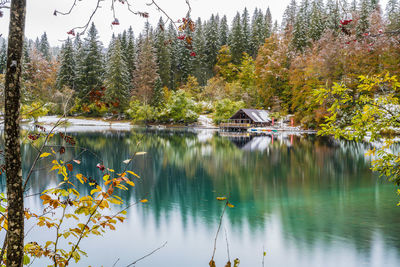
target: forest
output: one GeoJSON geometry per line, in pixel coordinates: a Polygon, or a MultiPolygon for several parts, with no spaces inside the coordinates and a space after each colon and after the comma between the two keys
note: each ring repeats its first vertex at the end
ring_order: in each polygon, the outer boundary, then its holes
{"type": "MultiPolygon", "coordinates": [[[[100,42],[95,24],[91,25],[83,36],[68,31],[68,37],[61,47],[50,47],[46,33],[34,41],[26,39],[24,45],[22,84],[22,111],[34,117],[46,114],[62,114],[66,112],[68,115],[128,119],[138,123],[190,124],[196,121],[199,114],[210,114],[216,123],[223,121],[239,108],[250,108],[269,109],[277,117],[294,113],[296,124],[309,128],[317,128],[327,115],[327,107],[315,100],[315,89],[332,87],[334,83],[344,84],[354,91],[358,86],[360,74],[370,76],[388,73],[398,76],[400,57],[400,4],[398,0],[389,0],[384,9],[377,0],[343,1],[304,0],[300,2],[293,0],[286,8],[281,23],[273,21],[270,10],[255,9],[251,15],[248,9],[238,12],[230,23],[225,15],[213,14],[208,20],[190,19],[190,27],[179,27],[160,18],[157,25],[146,24],[144,30],[136,36],[131,27],[113,38],[107,47],[100,42]]],[[[5,73],[6,57],[6,39],[0,40],[0,73],[5,73]]],[[[5,74],[0,74],[1,87],[5,74]]]]}

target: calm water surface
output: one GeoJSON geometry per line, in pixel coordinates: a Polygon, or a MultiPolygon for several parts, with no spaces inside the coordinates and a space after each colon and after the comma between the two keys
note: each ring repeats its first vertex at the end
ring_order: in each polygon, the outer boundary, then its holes
{"type": "MultiPolygon", "coordinates": [[[[125,266],[167,241],[167,246],[155,254],[140,262],[136,266],[207,266],[212,254],[214,238],[223,206],[215,197],[228,195],[236,208],[228,209],[223,220],[221,234],[217,244],[216,258],[217,266],[223,266],[227,259],[226,236],[228,240],[231,258],[239,258],[243,267],[261,266],[263,246],[266,252],[265,266],[400,266],[400,208],[396,207],[397,199],[394,186],[381,180],[369,170],[369,159],[364,156],[367,145],[347,142],[338,142],[313,136],[274,136],[235,138],[222,137],[212,132],[163,131],[159,132],[128,132],[72,133],[79,146],[89,148],[103,159],[106,166],[118,170],[124,168],[123,162],[136,149],[136,143],[140,140],[140,149],[149,153],[135,159],[133,170],[141,175],[141,180],[136,182],[136,188],[120,194],[126,203],[131,203],[146,196],[150,202],[129,208],[127,221],[102,237],[93,237],[84,241],[80,247],[88,253],[88,258],[83,258],[77,266],[112,266],[118,260],[116,266],[125,266]]],[[[43,160],[30,183],[29,195],[57,185],[59,178],[45,170],[49,163],[43,160]]],[[[81,158],[82,162],[78,171],[86,176],[100,177],[100,172],[95,166],[100,161],[86,152],[81,158]]],[[[26,241],[54,239],[55,233],[44,229],[34,229],[28,236],[26,241]]],[[[28,171],[36,152],[27,145],[23,145],[24,173],[28,171]]],[[[41,201],[36,197],[30,197],[25,204],[34,209],[40,209],[41,201]]],[[[77,149],[67,149],[64,159],[71,159],[81,151],[77,149]]],[[[33,266],[45,266],[48,262],[36,260],[33,266]]],[[[81,193],[89,192],[90,188],[81,187],[81,193]]]]}

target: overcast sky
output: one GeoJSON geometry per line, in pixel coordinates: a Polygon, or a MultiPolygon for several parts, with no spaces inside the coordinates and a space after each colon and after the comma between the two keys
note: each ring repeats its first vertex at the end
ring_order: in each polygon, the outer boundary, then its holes
{"type": "MultiPolygon", "coordinates": [[[[70,15],[66,16],[53,16],[54,10],[67,11],[75,0],[27,0],[27,6],[26,33],[27,38],[33,39],[41,35],[46,31],[51,45],[54,46],[62,44],[59,40],[66,39],[67,34],[65,33],[74,27],[84,25],[92,11],[95,7],[97,0],[82,0],[78,1],[78,5],[70,15]]],[[[290,0],[190,0],[192,8],[192,18],[200,17],[204,20],[209,18],[212,13],[227,14],[229,23],[238,10],[241,12],[247,6],[251,17],[256,6],[264,11],[270,6],[273,19],[280,22],[284,11],[290,0]]],[[[112,13],[110,8],[111,0],[106,0],[101,3],[102,8],[96,13],[93,20],[99,30],[99,34],[102,42],[107,46],[113,32],[117,34],[132,25],[136,37],[143,28],[143,25],[146,20],[127,11],[126,5],[115,1],[116,7],[116,16],[120,22],[120,26],[110,27],[113,20],[112,13]]],[[[184,17],[187,11],[187,7],[184,0],[155,0],[173,19],[178,19],[184,17]]],[[[150,16],[149,20],[152,25],[155,25],[162,14],[157,11],[155,7],[145,5],[151,0],[130,0],[136,10],[149,12],[150,16]]],[[[0,19],[0,33],[7,37],[9,16],[6,12],[4,17],[0,19]]],[[[381,4],[385,4],[388,0],[380,0],[381,4]]]]}

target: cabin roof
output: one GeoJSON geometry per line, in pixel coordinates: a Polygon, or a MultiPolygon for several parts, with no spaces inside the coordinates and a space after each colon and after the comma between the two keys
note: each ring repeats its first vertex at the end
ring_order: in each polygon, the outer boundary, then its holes
{"type": "Polygon", "coordinates": [[[236,115],[243,111],[252,121],[260,123],[267,123],[272,121],[270,117],[270,116],[269,112],[265,110],[249,109],[241,109],[235,113],[231,118],[232,119],[234,119],[236,115]]]}

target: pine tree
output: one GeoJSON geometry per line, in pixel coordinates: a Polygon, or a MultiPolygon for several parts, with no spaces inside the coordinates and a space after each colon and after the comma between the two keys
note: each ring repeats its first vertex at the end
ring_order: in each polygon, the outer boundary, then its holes
{"type": "Polygon", "coordinates": [[[109,60],[111,56],[112,51],[117,39],[117,37],[120,42],[121,45],[121,40],[120,36],[116,37],[114,33],[113,33],[111,37],[111,39],[106,53],[105,60],[106,62],[109,61],[109,60]]]}
{"type": "Polygon", "coordinates": [[[135,69],[136,54],[136,51],[134,35],[132,27],[131,26],[128,30],[127,43],[127,47],[125,53],[125,57],[126,63],[130,77],[130,81],[132,82],[134,69],[135,69]]]}
{"type": "Polygon", "coordinates": [[[110,57],[107,66],[105,84],[106,89],[105,92],[105,100],[109,103],[113,110],[120,113],[124,111],[129,104],[130,86],[130,77],[126,63],[123,54],[121,40],[116,39],[111,49],[110,57]]]}
{"type": "MultiPolygon", "coordinates": [[[[269,6],[266,11],[264,22],[264,41],[265,39],[265,38],[269,38],[271,35],[273,25],[272,24],[272,17],[269,6]]],[[[260,11],[261,13],[261,10],[260,11]]],[[[262,13],[261,14],[262,16],[262,13]]]]}
{"type": "Polygon", "coordinates": [[[34,47],[38,52],[40,49],[40,41],[38,37],[35,39],[34,46],[34,47]]]}
{"type": "Polygon", "coordinates": [[[251,48],[250,55],[254,57],[256,56],[259,46],[260,46],[264,43],[265,39],[264,18],[261,10],[260,10],[256,8],[254,11],[252,21],[252,25],[251,27],[252,31],[251,42],[251,48]]]}
{"type": "Polygon", "coordinates": [[[170,48],[169,44],[167,40],[165,29],[165,25],[163,20],[160,16],[157,29],[155,32],[155,46],[157,57],[158,70],[161,81],[162,86],[170,87],[170,77],[171,67],[170,48]]]}
{"type": "Polygon", "coordinates": [[[229,37],[229,43],[230,49],[232,56],[232,60],[234,64],[240,64],[241,61],[243,56],[243,52],[245,52],[244,43],[243,38],[244,40],[243,32],[241,24],[241,20],[240,15],[241,14],[237,13],[233,20],[232,24],[231,33],[229,37]]]}
{"type": "MultiPolygon", "coordinates": [[[[227,21],[227,19],[226,15],[224,15],[221,20],[219,26],[219,44],[220,46],[227,45],[228,42],[229,28],[227,21]]],[[[197,23],[196,25],[198,25],[197,23]]]]}
{"type": "Polygon", "coordinates": [[[369,25],[370,5],[370,0],[361,0],[360,5],[360,17],[357,24],[356,28],[356,32],[358,36],[360,36],[369,30],[369,25]]]}
{"type": "Polygon", "coordinates": [[[251,52],[251,31],[249,21],[249,14],[247,8],[245,8],[242,14],[241,18],[243,37],[243,42],[244,52],[248,53],[249,55],[251,52]]]}
{"type": "Polygon", "coordinates": [[[357,5],[358,7],[357,0],[354,0],[351,2],[350,9],[352,12],[356,12],[357,10],[357,5]]]}
{"type": "Polygon", "coordinates": [[[182,31],[181,36],[185,36],[186,39],[182,40],[179,39],[177,43],[176,50],[177,48],[176,61],[176,69],[177,73],[176,77],[176,81],[178,85],[181,85],[185,83],[187,78],[193,71],[193,56],[191,56],[191,49],[187,42],[187,38],[192,39],[193,39],[193,34],[189,28],[188,28],[183,32],[182,31]]]}
{"type": "MultiPolygon", "coordinates": [[[[196,22],[196,29],[194,33],[193,41],[195,56],[193,60],[193,74],[197,79],[200,85],[205,85],[207,81],[207,62],[205,61],[206,57],[206,46],[205,48],[206,43],[205,39],[204,30],[202,22],[200,18],[196,22]]],[[[221,28],[224,23],[224,20],[226,20],[226,16],[224,16],[221,21],[220,26],[220,35],[221,33],[221,28]]]]}
{"type": "Polygon", "coordinates": [[[329,29],[330,29],[335,32],[340,28],[340,15],[339,6],[338,6],[336,1],[334,0],[328,0],[326,6],[326,12],[327,16],[326,23],[326,28],[329,29]]]}
{"type": "Polygon", "coordinates": [[[218,24],[217,20],[213,14],[210,19],[206,24],[204,29],[205,33],[205,39],[206,43],[205,50],[205,59],[207,63],[207,78],[211,78],[213,75],[213,68],[215,65],[217,59],[217,55],[220,47],[220,43],[218,33],[218,24]]]}
{"type": "Polygon", "coordinates": [[[127,31],[125,29],[122,34],[119,37],[121,46],[121,50],[124,58],[125,56],[126,58],[126,54],[128,43],[127,31]]]}
{"type": "Polygon", "coordinates": [[[74,83],[76,78],[75,77],[75,59],[74,54],[75,54],[72,41],[68,38],[63,46],[61,51],[60,66],[57,76],[56,84],[57,84],[58,89],[62,89],[64,86],[68,86],[70,88],[74,90],[75,88],[74,83]]]}
{"type": "Polygon", "coordinates": [[[308,12],[309,10],[309,4],[308,0],[303,0],[300,6],[299,11],[297,15],[295,25],[294,23],[293,34],[292,45],[294,49],[298,51],[303,52],[306,47],[310,44],[309,39],[309,24],[310,26],[309,20],[310,20],[308,12]]]}
{"type": "Polygon", "coordinates": [[[168,27],[167,37],[167,41],[169,45],[170,59],[171,65],[170,76],[170,80],[169,84],[171,89],[175,89],[177,86],[177,80],[178,72],[177,70],[178,60],[176,56],[178,52],[178,44],[177,33],[173,24],[171,22],[168,27]]]}
{"type": "Polygon", "coordinates": [[[44,33],[41,37],[39,44],[38,52],[39,51],[40,51],[43,57],[48,61],[50,61],[51,57],[50,52],[50,44],[49,44],[46,32],[44,32],[44,33]]]}
{"type": "Polygon", "coordinates": [[[147,34],[144,39],[140,43],[140,48],[133,77],[133,88],[132,95],[139,99],[142,103],[146,105],[151,103],[154,93],[154,89],[157,79],[159,79],[157,63],[156,55],[155,50],[153,45],[153,41],[147,34]]]}
{"type": "Polygon", "coordinates": [[[6,43],[5,41],[0,39],[1,43],[0,50],[0,74],[1,74],[5,73],[7,60],[7,50],[6,43]]]}
{"type": "Polygon", "coordinates": [[[103,85],[102,77],[104,73],[104,67],[102,49],[102,44],[98,39],[97,30],[94,24],[92,24],[88,32],[88,36],[85,38],[84,42],[78,52],[77,67],[77,76],[78,82],[76,85],[75,83],[78,95],[82,100],[83,97],[83,103],[88,103],[89,99],[86,97],[90,91],[98,89],[103,85]]]}
{"type": "Polygon", "coordinates": [[[282,28],[284,31],[286,35],[290,34],[293,30],[294,25],[296,21],[297,11],[298,8],[295,0],[291,0],[290,4],[287,6],[284,12],[283,17],[282,24],[282,28]]]}
{"type": "Polygon", "coordinates": [[[376,8],[377,8],[379,4],[379,0],[370,0],[369,10],[371,14],[376,8]]]}
{"type": "Polygon", "coordinates": [[[324,8],[323,4],[324,6],[323,0],[314,0],[312,4],[311,13],[310,24],[309,33],[309,37],[314,41],[319,40],[321,36],[325,29],[325,24],[324,17],[325,19],[324,8]]]}
{"type": "Polygon", "coordinates": [[[151,101],[151,105],[154,107],[158,108],[162,107],[165,103],[164,104],[165,100],[164,92],[161,80],[162,79],[158,78],[155,83],[154,88],[154,93],[151,101]]]}
{"type": "Polygon", "coordinates": [[[388,23],[388,27],[387,25],[389,31],[394,31],[399,29],[400,27],[400,5],[399,0],[389,0],[386,6],[386,15],[388,23]]]}

